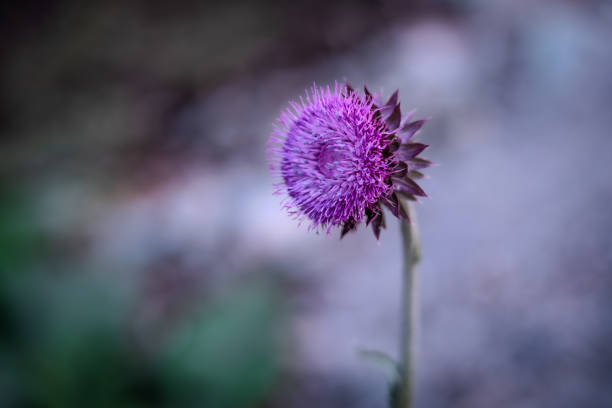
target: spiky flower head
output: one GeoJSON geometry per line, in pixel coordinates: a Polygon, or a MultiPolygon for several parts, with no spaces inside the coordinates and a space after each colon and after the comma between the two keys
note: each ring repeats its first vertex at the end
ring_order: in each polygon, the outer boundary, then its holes
{"type": "Polygon", "coordinates": [[[402,195],[411,200],[427,195],[414,180],[424,176],[419,171],[432,163],[417,156],[428,146],[410,141],[426,121],[422,120],[411,121],[412,112],[402,119],[397,90],[386,103],[378,105],[373,95],[364,86],[364,93],[357,92],[348,84],[339,85],[335,83],[335,87],[318,88],[315,84],[298,103],[290,101],[290,107],[281,113],[269,142],[268,149],[271,171],[283,180],[276,184],[278,193],[287,195],[284,205],[292,215],[301,220],[307,219],[311,221],[310,228],[330,230],[334,227],[342,227],[341,236],[354,229],[363,220],[370,224],[377,239],[385,225],[382,205],[387,206],[396,217],[407,220],[408,216],[398,195],[402,195]]]}

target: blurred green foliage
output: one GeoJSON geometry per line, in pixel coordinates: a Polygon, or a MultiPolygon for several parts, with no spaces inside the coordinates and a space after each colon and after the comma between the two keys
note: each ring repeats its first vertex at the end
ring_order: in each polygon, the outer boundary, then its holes
{"type": "Polygon", "coordinates": [[[262,399],[266,390],[272,386],[278,369],[277,364],[279,334],[276,329],[279,322],[278,301],[266,286],[242,288],[229,297],[217,300],[210,308],[202,309],[184,321],[176,331],[172,334],[163,364],[163,372],[173,394],[173,399],[180,401],[182,406],[241,407],[262,399]]]}
{"type": "Polygon", "coordinates": [[[46,268],[46,245],[27,198],[18,192],[6,190],[0,206],[0,407],[48,407],[52,408],[91,407],[251,407],[260,403],[273,386],[278,373],[281,315],[282,308],[275,286],[264,281],[257,284],[244,284],[215,296],[213,300],[198,302],[179,318],[164,325],[169,331],[159,334],[160,342],[152,351],[138,345],[129,321],[138,305],[133,293],[121,293],[109,278],[92,273],[68,271],[46,268]]]}

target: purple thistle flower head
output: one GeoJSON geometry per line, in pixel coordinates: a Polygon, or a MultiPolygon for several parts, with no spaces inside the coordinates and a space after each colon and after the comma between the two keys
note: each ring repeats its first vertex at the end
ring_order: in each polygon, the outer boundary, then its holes
{"type": "Polygon", "coordinates": [[[269,142],[268,149],[271,171],[282,179],[277,185],[277,193],[284,193],[288,196],[283,206],[293,215],[302,220],[307,219],[311,221],[310,228],[323,228],[329,232],[333,227],[342,226],[342,236],[353,229],[365,219],[367,224],[371,224],[377,239],[384,226],[384,216],[380,205],[386,205],[397,218],[407,219],[407,214],[397,194],[401,194],[412,200],[426,195],[414,180],[422,177],[421,169],[430,165],[429,161],[416,157],[428,146],[409,141],[426,121],[410,121],[410,114],[402,121],[397,90],[385,104],[377,106],[375,99],[365,86],[363,94],[356,92],[349,84],[340,85],[336,83],[335,87],[318,88],[315,84],[305,97],[300,97],[300,103],[290,102],[290,107],[281,113],[269,142]]]}

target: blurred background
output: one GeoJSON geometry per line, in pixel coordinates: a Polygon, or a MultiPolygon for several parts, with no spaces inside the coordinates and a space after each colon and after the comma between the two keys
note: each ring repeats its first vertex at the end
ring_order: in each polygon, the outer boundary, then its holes
{"type": "Polygon", "coordinates": [[[401,254],[398,225],[392,221],[378,243],[364,227],[340,241],[338,230],[329,235],[310,233],[282,212],[267,169],[264,148],[278,112],[314,82],[323,85],[346,79],[387,96],[398,87],[404,111],[417,107],[417,117],[432,117],[417,139],[431,145],[427,157],[439,164],[422,184],[431,197],[418,204],[424,255],[420,270],[420,325],[416,400],[418,407],[612,407],[612,11],[611,1],[480,0],[244,1],[17,1],[0,5],[0,187],[0,407],[386,407],[389,379],[384,369],[358,355],[362,348],[398,355],[401,254]]]}

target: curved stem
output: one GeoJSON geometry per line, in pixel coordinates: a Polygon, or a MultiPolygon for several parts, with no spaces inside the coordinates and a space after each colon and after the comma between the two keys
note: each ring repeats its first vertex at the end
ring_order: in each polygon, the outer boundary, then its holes
{"type": "Polygon", "coordinates": [[[420,258],[420,244],[416,214],[412,202],[405,200],[403,204],[411,220],[401,222],[403,242],[404,261],[402,278],[403,282],[401,308],[402,321],[401,332],[401,373],[399,391],[399,408],[412,408],[414,373],[415,369],[414,362],[414,354],[417,323],[416,274],[416,267],[420,258]]]}

